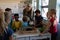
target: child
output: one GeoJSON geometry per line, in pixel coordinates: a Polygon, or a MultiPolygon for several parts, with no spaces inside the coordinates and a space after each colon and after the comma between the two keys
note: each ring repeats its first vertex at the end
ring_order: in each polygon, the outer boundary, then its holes
{"type": "MultiPolygon", "coordinates": [[[[12,22],[13,20],[11,14],[12,16],[12,9],[10,8],[6,8],[4,13],[5,17],[8,17],[5,15],[8,15],[9,13],[10,17],[10,22],[8,26],[9,27],[12,29],[12,22]]],[[[6,20],[8,19],[4,19],[6,20]]]]}
{"type": "Polygon", "coordinates": [[[37,9],[35,12],[36,13],[35,18],[35,27],[40,28],[44,25],[42,25],[43,18],[40,14],[40,10],[37,9]]]}
{"type": "Polygon", "coordinates": [[[26,16],[23,17],[23,21],[22,25],[24,28],[28,27],[28,20],[26,16]]]}
{"type": "Polygon", "coordinates": [[[12,26],[12,27],[15,33],[18,29],[19,30],[20,27],[21,29],[22,25],[21,21],[18,20],[19,16],[18,14],[14,14],[15,21],[13,21],[12,26]]]}
{"type": "Polygon", "coordinates": [[[51,22],[50,30],[49,31],[51,34],[51,40],[58,40],[56,39],[57,35],[57,23],[56,14],[56,10],[54,9],[52,9],[49,11],[50,17],[49,21],[51,22]]]}
{"type": "Polygon", "coordinates": [[[4,14],[1,8],[0,10],[0,40],[13,40],[13,36],[11,35],[13,35],[13,31],[9,28],[8,27],[9,22],[10,24],[10,20],[8,19],[10,19],[9,14],[5,16],[7,16],[8,17],[4,17],[4,14]],[[8,20],[5,20],[6,19],[8,20]]]}

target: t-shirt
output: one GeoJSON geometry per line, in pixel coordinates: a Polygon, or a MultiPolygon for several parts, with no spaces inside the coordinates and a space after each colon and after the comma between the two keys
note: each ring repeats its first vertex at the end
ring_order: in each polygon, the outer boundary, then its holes
{"type": "Polygon", "coordinates": [[[42,22],[43,18],[41,15],[39,16],[35,16],[35,22],[37,23],[34,23],[38,26],[36,27],[42,27],[42,24],[39,23],[42,22]]]}
{"type": "Polygon", "coordinates": [[[13,31],[9,28],[7,28],[3,35],[4,36],[0,36],[0,40],[9,40],[9,38],[13,33],[13,31]]]}
{"type": "Polygon", "coordinates": [[[18,29],[22,26],[22,22],[20,21],[13,21],[12,25],[13,29],[15,27],[17,29],[18,29]]]}
{"type": "Polygon", "coordinates": [[[27,27],[28,27],[28,22],[23,22],[22,25],[24,28],[27,27]]]}

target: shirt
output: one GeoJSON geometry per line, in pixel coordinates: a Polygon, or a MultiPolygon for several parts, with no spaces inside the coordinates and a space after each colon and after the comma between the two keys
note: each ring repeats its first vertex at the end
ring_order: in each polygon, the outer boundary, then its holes
{"type": "Polygon", "coordinates": [[[49,32],[52,33],[56,33],[57,31],[57,20],[52,17],[50,20],[51,24],[49,32]]]}
{"type": "Polygon", "coordinates": [[[22,26],[25,28],[26,27],[28,27],[28,22],[23,22],[22,26]]]}
{"type": "Polygon", "coordinates": [[[38,26],[36,27],[42,27],[42,24],[39,23],[42,22],[43,18],[41,15],[39,16],[35,16],[35,22],[37,23],[34,23],[38,26]]]}
{"type": "Polygon", "coordinates": [[[13,31],[9,28],[7,29],[6,30],[3,35],[4,36],[0,36],[0,40],[9,40],[9,37],[13,35],[13,31]]]}
{"type": "Polygon", "coordinates": [[[13,21],[12,25],[13,29],[15,27],[17,29],[19,29],[22,25],[21,21],[13,21]]]}

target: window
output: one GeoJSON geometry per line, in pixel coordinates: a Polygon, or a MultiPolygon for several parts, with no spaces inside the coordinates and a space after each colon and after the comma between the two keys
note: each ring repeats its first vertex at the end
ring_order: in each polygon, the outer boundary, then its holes
{"type": "Polygon", "coordinates": [[[57,14],[56,13],[57,19],[57,20],[60,24],[60,0],[57,0],[56,8],[56,12],[57,14]]]}
{"type": "Polygon", "coordinates": [[[36,10],[37,4],[36,0],[32,0],[32,7],[34,11],[36,10]]]}
{"type": "Polygon", "coordinates": [[[49,0],[42,0],[41,3],[42,1],[42,6],[47,6],[49,4],[49,0]]]}
{"type": "Polygon", "coordinates": [[[46,18],[46,14],[48,11],[49,0],[39,0],[39,8],[41,11],[41,15],[46,18]]]}
{"type": "Polygon", "coordinates": [[[49,8],[42,8],[42,12],[41,10],[42,14],[42,16],[45,17],[46,17],[46,16],[48,9],[49,8]]]}

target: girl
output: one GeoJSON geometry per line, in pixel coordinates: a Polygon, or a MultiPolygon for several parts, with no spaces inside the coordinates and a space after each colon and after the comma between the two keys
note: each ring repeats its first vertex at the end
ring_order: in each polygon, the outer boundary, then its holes
{"type": "Polygon", "coordinates": [[[49,32],[51,33],[51,40],[56,40],[57,34],[57,23],[56,14],[56,10],[55,9],[51,9],[49,12],[50,16],[49,20],[51,24],[49,32]]]}

